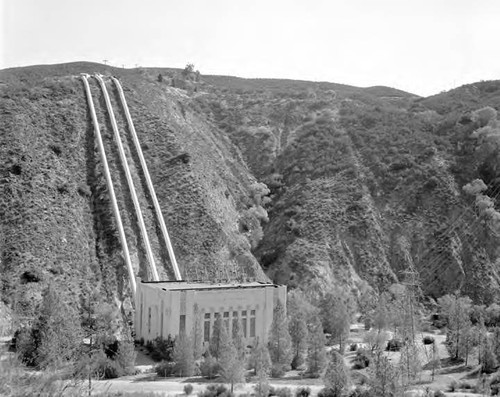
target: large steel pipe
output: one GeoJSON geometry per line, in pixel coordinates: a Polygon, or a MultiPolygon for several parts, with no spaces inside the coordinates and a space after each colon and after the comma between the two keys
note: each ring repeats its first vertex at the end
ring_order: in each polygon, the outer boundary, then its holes
{"type": "Polygon", "coordinates": [[[113,77],[112,80],[113,80],[118,91],[123,109],[125,113],[128,124],[141,165],[149,191],[150,196],[153,202],[155,210],[162,233],[170,258],[176,280],[182,280],[181,274],[176,260],[174,252],[159,204],[147,166],[142,151],[126,100],[122,87],[118,79],[113,77]]]}
{"type": "Polygon", "coordinates": [[[108,92],[104,81],[100,75],[95,75],[95,77],[98,81],[101,87],[105,100],[111,123],[120,157],[126,177],[129,189],[136,213],[141,233],[154,282],[155,281],[159,281],[159,278],[151,247],[139,202],[135,188],[121,140],[108,92]]]}
{"type": "Polygon", "coordinates": [[[88,80],[89,75],[82,75],[82,79],[85,89],[88,103],[94,127],[95,134],[98,144],[102,165],[103,163],[105,177],[114,215],[116,220],[119,236],[123,251],[125,261],[129,275],[130,283],[133,295],[135,301],[136,289],[136,281],[131,261],[125,234],[114,190],[110,172],[106,156],[97,118],[88,80]]]}

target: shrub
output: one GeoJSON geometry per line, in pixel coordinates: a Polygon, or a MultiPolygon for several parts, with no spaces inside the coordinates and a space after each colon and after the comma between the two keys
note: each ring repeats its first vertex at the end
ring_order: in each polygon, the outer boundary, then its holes
{"type": "Polygon", "coordinates": [[[326,387],[322,389],[318,392],[318,397],[337,397],[337,395],[335,391],[329,388],[326,387]]]}
{"type": "Polygon", "coordinates": [[[200,397],[219,397],[217,396],[226,397],[230,397],[233,395],[232,394],[224,385],[220,384],[210,384],[212,385],[208,385],[206,389],[198,394],[199,396],[200,397]]]}
{"type": "Polygon", "coordinates": [[[401,347],[402,347],[402,343],[400,340],[396,339],[392,339],[388,341],[387,344],[386,350],[389,351],[400,351],[401,347]]]}
{"type": "Polygon", "coordinates": [[[297,388],[295,394],[296,397],[309,397],[311,393],[311,389],[308,387],[299,387],[301,388],[297,388]]]}
{"type": "Polygon", "coordinates": [[[188,395],[190,395],[191,394],[193,390],[193,386],[190,384],[186,384],[188,385],[185,385],[183,389],[185,394],[188,395]]]}
{"type": "Polygon", "coordinates": [[[150,351],[152,359],[156,361],[173,361],[173,353],[175,345],[175,340],[169,334],[166,339],[159,337],[155,338],[152,344],[152,347],[148,348],[148,350],[151,349],[150,351]]]}
{"type": "Polygon", "coordinates": [[[200,365],[200,371],[202,376],[211,379],[216,377],[218,373],[219,369],[219,365],[217,362],[217,360],[210,355],[206,356],[200,365]]]}
{"type": "Polygon", "coordinates": [[[165,377],[172,376],[174,372],[175,364],[176,363],[166,361],[162,361],[162,362],[156,365],[154,369],[155,369],[156,374],[161,377],[165,377]]]}
{"type": "Polygon", "coordinates": [[[498,395],[500,395],[500,372],[498,372],[493,375],[492,376],[489,381],[490,394],[493,396],[498,395]]]}
{"type": "Polygon", "coordinates": [[[354,343],[350,345],[349,350],[350,351],[357,351],[358,345],[355,343],[354,343]]]}
{"type": "Polygon", "coordinates": [[[438,389],[438,391],[437,389],[434,393],[434,397],[446,397],[446,394],[442,391],[438,389]]]}
{"type": "Polygon", "coordinates": [[[359,349],[361,350],[358,350],[355,358],[353,368],[356,369],[363,369],[369,366],[370,362],[370,353],[363,349],[359,349]]]}
{"type": "Polygon", "coordinates": [[[350,391],[347,395],[350,397],[371,397],[372,395],[371,390],[365,387],[357,386],[357,387],[350,391]]]}
{"type": "Polygon", "coordinates": [[[271,370],[271,377],[275,378],[279,378],[283,376],[284,375],[286,371],[284,366],[280,364],[273,364],[271,370]]]}
{"type": "Polygon", "coordinates": [[[423,339],[423,344],[425,345],[429,345],[434,343],[434,338],[431,336],[425,336],[423,339]]]}
{"type": "Polygon", "coordinates": [[[457,391],[458,387],[458,384],[456,380],[452,380],[450,384],[449,385],[449,390],[450,392],[454,392],[457,391]]]}
{"type": "Polygon", "coordinates": [[[290,388],[286,387],[279,388],[275,388],[271,386],[269,390],[269,396],[288,397],[292,397],[292,392],[290,388]]]}

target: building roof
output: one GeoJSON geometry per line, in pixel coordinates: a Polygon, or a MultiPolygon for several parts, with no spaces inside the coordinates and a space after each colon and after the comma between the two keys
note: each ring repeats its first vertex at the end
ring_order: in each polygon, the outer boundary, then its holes
{"type": "Polygon", "coordinates": [[[212,283],[192,281],[141,281],[142,284],[146,284],[150,287],[157,288],[164,290],[178,291],[179,290],[197,290],[220,289],[230,289],[253,288],[274,287],[278,287],[274,284],[261,282],[229,283],[212,283]]]}

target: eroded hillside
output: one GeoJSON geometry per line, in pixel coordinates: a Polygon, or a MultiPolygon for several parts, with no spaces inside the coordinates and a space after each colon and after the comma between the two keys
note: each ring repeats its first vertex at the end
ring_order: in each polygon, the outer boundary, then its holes
{"type": "MultiPolygon", "coordinates": [[[[29,315],[49,279],[57,283],[78,301],[80,292],[90,285],[98,285],[109,299],[129,297],[128,283],[82,85],[79,72],[113,74],[121,79],[184,278],[192,279],[266,279],[266,275],[277,282],[320,292],[337,285],[356,294],[371,289],[382,289],[404,277],[405,270],[417,269],[424,292],[434,297],[459,289],[478,301],[490,302],[500,296],[499,255],[494,210],[500,186],[497,179],[496,146],[492,149],[480,128],[496,129],[496,113],[484,123],[475,112],[485,106],[500,107],[500,86],[497,82],[483,83],[425,99],[385,87],[359,88],[335,84],[271,80],[251,80],[206,75],[195,85],[175,89],[166,77],[178,72],[166,69],[124,70],[83,63],[2,71],[0,158],[0,247],[2,299],[29,315]],[[465,193],[462,187],[480,177],[486,186],[477,196],[465,193]],[[485,212],[483,195],[492,201],[485,212]]],[[[91,83],[121,209],[128,214],[124,221],[138,275],[148,278],[145,256],[98,84],[91,83]]],[[[162,278],[171,278],[170,266],[155,223],[152,208],[117,99],[115,91],[111,92],[136,185],[162,278]]]]}

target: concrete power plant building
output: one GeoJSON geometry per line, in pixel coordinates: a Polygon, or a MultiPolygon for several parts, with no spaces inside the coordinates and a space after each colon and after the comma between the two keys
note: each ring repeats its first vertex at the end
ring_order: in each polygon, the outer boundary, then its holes
{"type": "Polygon", "coordinates": [[[145,282],[138,280],[137,285],[137,296],[135,316],[135,330],[137,339],[152,340],[158,337],[176,336],[183,333],[190,334],[194,327],[196,316],[202,325],[203,339],[205,343],[209,342],[215,320],[219,315],[229,330],[234,321],[240,321],[246,345],[252,345],[257,338],[262,341],[266,341],[272,323],[274,308],[278,300],[286,306],[286,286],[280,286],[269,283],[257,282],[226,284],[178,281],[145,282]]]}

